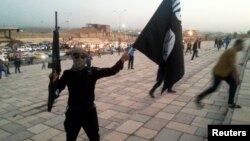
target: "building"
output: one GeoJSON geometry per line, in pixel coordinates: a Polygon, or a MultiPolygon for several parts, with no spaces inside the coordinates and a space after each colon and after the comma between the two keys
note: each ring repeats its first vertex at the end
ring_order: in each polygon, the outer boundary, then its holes
{"type": "Polygon", "coordinates": [[[2,32],[3,33],[3,37],[6,38],[7,38],[11,39],[12,37],[11,36],[11,32],[14,31],[18,32],[21,30],[19,28],[13,27],[0,27],[0,34],[2,32]]]}
{"type": "Polygon", "coordinates": [[[116,33],[112,32],[110,25],[96,24],[87,24],[86,26],[79,29],[77,29],[71,30],[71,34],[73,38],[97,38],[103,41],[107,40],[112,41],[131,41],[135,40],[136,37],[128,35],[124,33],[116,33]]]}

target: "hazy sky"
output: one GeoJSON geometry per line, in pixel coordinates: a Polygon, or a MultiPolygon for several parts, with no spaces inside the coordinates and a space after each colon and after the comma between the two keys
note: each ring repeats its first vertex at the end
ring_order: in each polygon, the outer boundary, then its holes
{"type": "MultiPolygon", "coordinates": [[[[119,16],[121,19],[121,23],[127,26],[125,28],[143,28],[158,7],[162,0],[0,0],[0,26],[39,26],[48,27],[46,26],[54,27],[54,11],[58,10],[58,20],[61,27],[80,27],[85,26],[86,23],[93,23],[108,24],[112,26],[112,28],[117,28],[119,24],[119,16]],[[118,14],[125,10],[120,16],[118,14]],[[67,18],[69,22],[67,23],[67,18]]],[[[245,31],[250,30],[250,0],[180,0],[182,8],[182,23],[184,29],[196,29],[204,31],[224,31],[228,32],[235,31],[245,31]]]]}

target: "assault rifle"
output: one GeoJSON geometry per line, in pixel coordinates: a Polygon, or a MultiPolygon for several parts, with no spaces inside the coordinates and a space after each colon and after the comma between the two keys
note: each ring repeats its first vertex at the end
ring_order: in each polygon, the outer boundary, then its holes
{"type": "Polygon", "coordinates": [[[55,12],[55,30],[53,32],[53,37],[52,54],[52,65],[51,63],[52,69],[52,78],[51,76],[48,88],[49,93],[48,96],[48,112],[51,112],[53,105],[54,101],[58,96],[57,88],[59,79],[59,77],[57,79],[54,83],[53,80],[53,74],[55,71],[58,75],[59,76],[61,71],[60,57],[59,48],[59,27],[57,25],[57,12],[55,12]]]}

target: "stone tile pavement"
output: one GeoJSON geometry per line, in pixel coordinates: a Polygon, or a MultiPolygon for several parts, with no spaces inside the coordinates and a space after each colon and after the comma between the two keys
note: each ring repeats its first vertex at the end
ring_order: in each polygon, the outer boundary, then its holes
{"type": "MultiPolygon", "coordinates": [[[[205,106],[203,109],[198,109],[193,102],[194,97],[200,92],[209,86],[211,82],[211,69],[223,50],[217,51],[213,46],[213,42],[203,42],[201,51],[199,49],[199,57],[191,61],[191,54],[185,55],[185,76],[173,88],[178,92],[174,94],[166,93],[160,96],[160,88],[155,91],[156,97],[154,100],[148,96],[148,92],[155,82],[157,66],[138,51],[135,54],[135,70],[127,70],[127,63],[125,63],[123,70],[116,75],[108,78],[104,78],[98,81],[95,89],[96,97],[95,102],[97,106],[101,139],[104,141],[193,141],[204,141],[207,137],[207,124],[222,124],[228,112],[227,103],[227,92],[228,86],[223,83],[219,90],[204,100],[205,106]]],[[[21,67],[22,74],[12,74],[7,78],[0,79],[0,141],[61,141],[65,140],[65,134],[63,124],[65,118],[64,114],[67,102],[67,90],[63,91],[61,95],[56,102],[50,114],[46,110],[48,91],[48,76],[51,70],[41,70],[42,64],[21,67]]],[[[121,57],[115,54],[113,55],[104,55],[100,58],[94,57],[93,65],[100,67],[110,67],[121,57]]],[[[248,110],[249,103],[245,100],[246,96],[249,100],[249,95],[247,89],[249,85],[249,77],[244,77],[239,93],[240,93],[238,102],[245,103],[243,110],[248,110]]],[[[234,111],[232,123],[249,123],[242,117],[235,114],[241,111],[234,111]]],[[[70,68],[71,64],[71,60],[66,60],[62,62],[62,70],[70,68]]],[[[240,67],[243,62],[246,50],[238,55],[238,63],[240,67]]],[[[86,141],[87,137],[82,129],[79,135],[77,141],[86,141]]],[[[244,75],[249,76],[249,62],[244,75]]]]}
{"type": "Polygon", "coordinates": [[[231,124],[246,124],[250,125],[250,91],[250,61],[248,61],[247,64],[244,74],[244,75],[241,86],[240,87],[239,93],[238,97],[237,102],[238,103],[244,107],[241,109],[234,110],[232,116],[231,124]]]}

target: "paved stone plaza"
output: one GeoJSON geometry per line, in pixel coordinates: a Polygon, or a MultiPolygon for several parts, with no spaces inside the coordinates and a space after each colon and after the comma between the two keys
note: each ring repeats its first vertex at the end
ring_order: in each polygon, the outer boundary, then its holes
{"type": "MultiPolygon", "coordinates": [[[[229,111],[227,107],[228,92],[228,86],[224,82],[217,91],[202,101],[205,103],[204,109],[200,109],[196,107],[193,101],[195,96],[210,85],[211,81],[211,70],[224,48],[219,51],[213,47],[213,42],[202,42],[202,49],[199,50],[199,57],[191,61],[191,54],[185,55],[185,76],[173,88],[178,92],[174,94],[166,93],[160,95],[161,86],[155,91],[156,99],[149,98],[148,92],[155,83],[157,66],[138,51],[135,52],[134,70],[127,70],[127,63],[125,63],[123,70],[116,75],[111,77],[101,79],[97,83],[95,92],[96,96],[95,104],[97,105],[101,139],[104,141],[205,141],[207,137],[207,124],[223,124],[226,116],[229,120],[228,124],[250,124],[250,97],[249,93],[250,79],[250,62],[247,63],[242,83],[238,92],[239,94],[238,103],[242,104],[243,108],[229,111]]],[[[14,74],[13,68],[11,68],[11,74],[8,78],[4,77],[0,80],[0,140],[3,141],[65,141],[65,135],[63,124],[65,117],[64,113],[67,105],[67,90],[64,90],[56,101],[51,113],[47,112],[48,83],[49,81],[48,76],[52,71],[48,69],[44,70],[41,69],[42,64],[21,67],[21,74],[14,74]]],[[[104,55],[100,58],[94,56],[93,65],[100,67],[111,67],[120,58],[116,53],[112,55],[104,55]]],[[[238,62],[240,71],[244,67],[244,63],[247,55],[246,50],[238,54],[238,62]]],[[[71,59],[62,61],[62,70],[70,68],[72,63],[71,59]]],[[[88,140],[82,129],[76,141],[83,141],[88,140]]]]}

